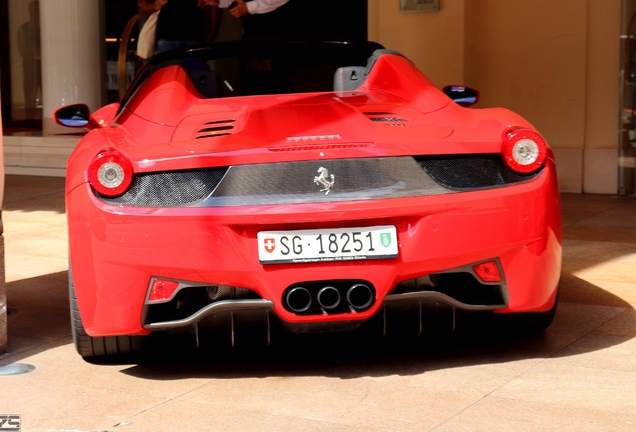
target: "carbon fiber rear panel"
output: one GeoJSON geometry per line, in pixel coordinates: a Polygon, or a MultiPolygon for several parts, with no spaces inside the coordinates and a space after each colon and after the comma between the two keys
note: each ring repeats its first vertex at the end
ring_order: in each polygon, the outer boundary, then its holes
{"type": "Polygon", "coordinates": [[[394,157],[388,158],[345,159],[236,166],[230,168],[225,178],[211,196],[197,205],[202,206],[229,206],[331,202],[390,198],[449,193],[449,191],[437,184],[420,168],[412,157],[394,157]],[[328,169],[327,181],[333,181],[333,185],[327,194],[322,184],[315,182],[316,177],[320,177],[319,168],[328,169]]]}
{"type": "Polygon", "coordinates": [[[516,183],[530,180],[539,174],[527,176],[518,175],[508,169],[498,155],[462,155],[454,156],[368,158],[258,164],[184,171],[142,174],[136,175],[131,189],[120,197],[112,198],[98,197],[110,204],[124,206],[147,207],[165,207],[186,206],[209,207],[282,204],[317,203],[423,196],[501,187],[516,183]]]}

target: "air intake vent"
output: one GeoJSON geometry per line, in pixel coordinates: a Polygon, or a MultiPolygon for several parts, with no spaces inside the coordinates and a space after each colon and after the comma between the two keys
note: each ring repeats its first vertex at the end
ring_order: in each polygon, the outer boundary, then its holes
{"type": "Polygon", "coordinates": [[[371,121],[378,123],[386,124],[388,126],[406,127],[410,126],[407,120],[397,116],[395,113],[387,112],[364,112],[368,117],[371,121]]]}
{"type": "Polygon", "coordinates": [[[506,167],[500,155],[455,155],[426,157],[422,156],[414,157],[423,170],[437,183],[447,188],[462,191],[466,191],[505,186],[516,183],[529,180],[537,176],[539,172],[529,175],[520,175],[513,172],[506,167]]]}
{"type": "Polygon", "coordinates": [[[122,206],[149,207],[159,208],[191,205],[203,200],[213,192],[227,171],[227,167],[183,171],[137,174],[134,178],[131,188],[121,196],[113,198],[107,198],[95,193],[100,199],[109,204],[122,206]]]}
{"type": "Polygon", "coordinates": [[[197,131],[196,139],[214,138],[222,136],[226,136],[231,134],[234,127],[235,119],[225,120],[208,122],[204,124],[205,127],[197,131]]]}
{"type": "Polygon", "coordinates": [[[374,118],[370,118],[371,121],[378,122],[384,122],[388,123],[393,122],[405,122],[407,121],[403,119],[398,117],[376,117],[374,118]]]}

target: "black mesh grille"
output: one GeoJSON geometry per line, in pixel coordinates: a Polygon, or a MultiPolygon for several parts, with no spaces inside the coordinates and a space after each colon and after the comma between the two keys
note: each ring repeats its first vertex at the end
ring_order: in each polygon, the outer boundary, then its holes
{"type": "Polygon", "coordinates": [[[167,207],[193,204],[204,199],[212,193],[227,171],[227,167],[185,171],[139,174],[135,175],[131,188],[121,196],[114,198],[103,197],[96,193],[96,195],[109,204],[142,207],[167,207]]]}
{"type": "Polygon", "coordinates": [[[515,183],[529,180],[537,176],[539,172],[528,175],[517,174],[506,167],[500,155],[451,155],[428,157],[421,156],[415,158],[424,171],[436,182],[444,187],[456,190],[473,190],[504,186],[515,183]]]}

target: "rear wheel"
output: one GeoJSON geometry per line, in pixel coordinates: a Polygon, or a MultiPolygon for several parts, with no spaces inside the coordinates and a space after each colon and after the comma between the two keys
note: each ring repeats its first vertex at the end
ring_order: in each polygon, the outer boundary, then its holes
{"type": "Polygon", "coordinates": [[[72,273],[69,268],[69,294],[72,334],[75,347],[78,353],[84,358],[103,357],[126,355],[137,353],[142,350],[142,337],[138,336],[123,336],[93,337],[89,336],[84,329],[77,301],[72,273]]]}
{"type": "Polygon", "coordinates": [[[558,302],[558,292],[557,297],[551,309],[544,312],[531,312],[521,313],[499,314],[500,324],[504,325],[513,330],[531,333],[537,333],[542,331],[551,325],[556,314],[558,302]]]}

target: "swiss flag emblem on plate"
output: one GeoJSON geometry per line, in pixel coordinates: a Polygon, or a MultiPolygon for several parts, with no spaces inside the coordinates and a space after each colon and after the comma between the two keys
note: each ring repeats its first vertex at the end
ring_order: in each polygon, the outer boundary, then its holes
{"type": "Polygon", "coordinates": [[[264,241],[264,247],[265,249],[268,253],[272,253],[275,249],[275,239],[273,238],[266,238],[262,241],[264,241]]]}

